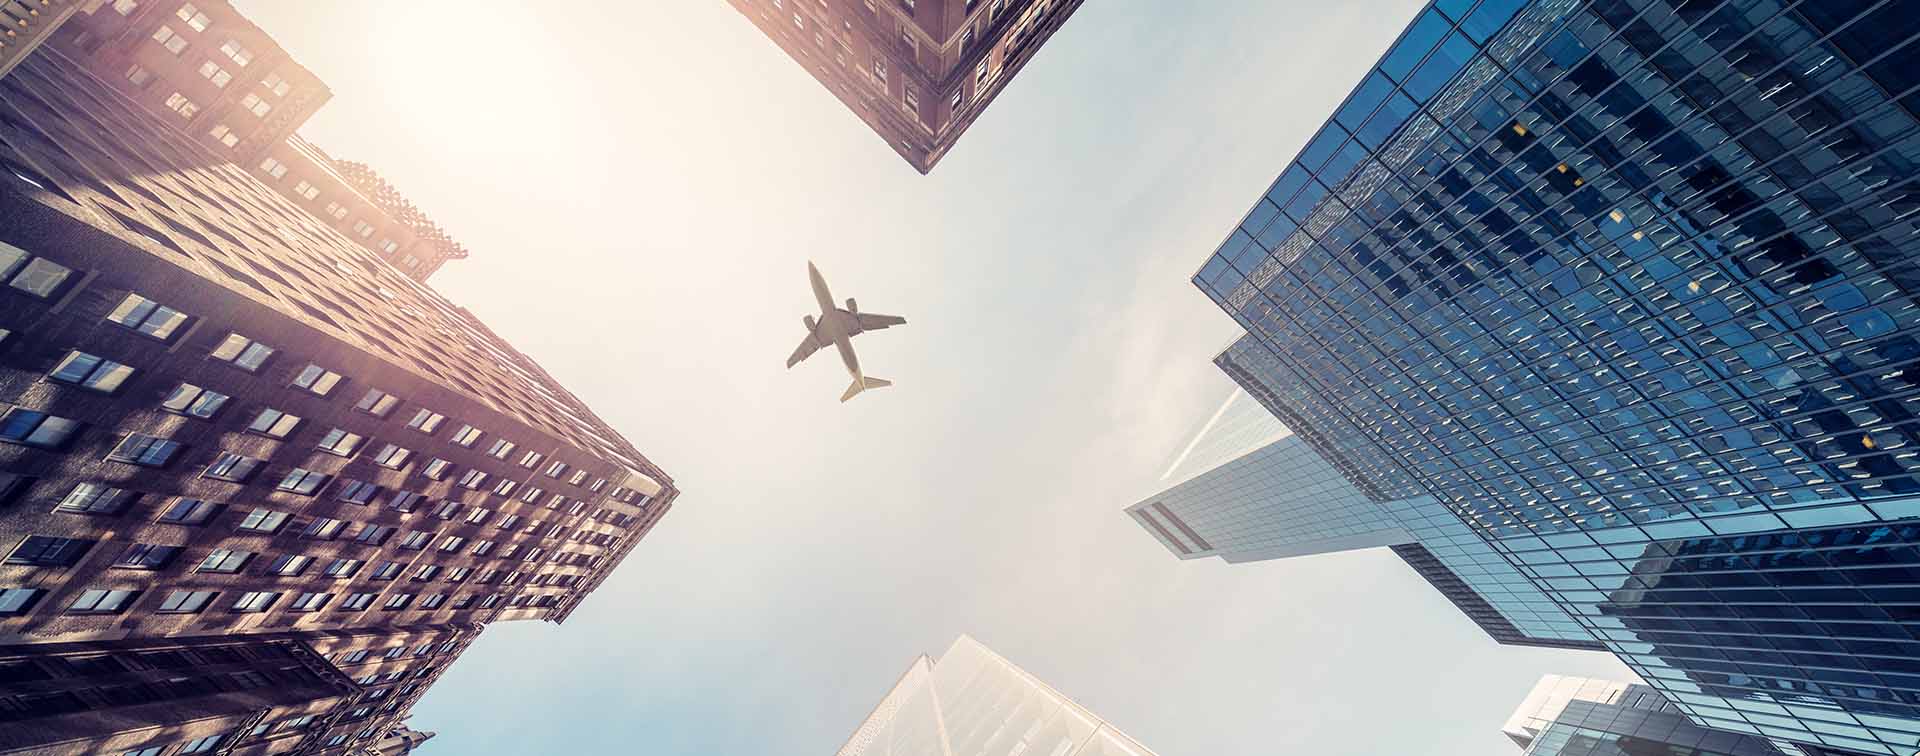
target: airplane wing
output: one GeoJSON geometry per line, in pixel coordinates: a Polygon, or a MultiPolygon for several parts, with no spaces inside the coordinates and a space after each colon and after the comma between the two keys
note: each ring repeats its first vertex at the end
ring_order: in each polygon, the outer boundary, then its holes
{"type": "Polygon", "coordinates": [[[790,368],[799,363],[821,348],[819,341],[814,338],[812,334],[808,334],[787,361],[786,366],[790,368]]]}
{"type": "Polygon", "coordinates": [[[877,330],[906,323],[906,319],[898,316],[874,314],[862,312],[857,314],[858,322],[862,330],[877,330]]]}

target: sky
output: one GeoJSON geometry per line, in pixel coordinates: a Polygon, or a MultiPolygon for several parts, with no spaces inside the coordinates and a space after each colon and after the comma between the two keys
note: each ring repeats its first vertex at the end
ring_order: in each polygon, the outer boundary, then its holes
{"type": "Polygon", "coordinates": [[[414,726],[440,733],[427,754],[833,754],[912,660],[967,632],[1162,754],[1409,754],[1467,756],[1518,752],[1497,730],[1541,673],[1632,677],[1608,654],[1499,647],[1386,549],[1239,565],[1176,559],[1119,511],[1163,486],[1158,477],[1232,388],[1208,360],[1239,332],[1187,279],[1421,5],[1408,0],[1354,2],[1091,0],[1052,38],[929,177],[919,175],[733,8],[719,0],[576,3],[445,0],[240,0],[239,6],[333,88],[333,99],[301,132],[333,154],[375,167],[474,253],[435,274],[433,285],[541,363],[673,477],[683,493],[668,516],[566,623],[494,624],[415,709],[414,726]],[[839,404],[848,376],[829,353],[784,370],[812,307],[805,261],[816,262],[838,297],[910,322],[858,339],[863,367],[896,385],[839,404]]]}

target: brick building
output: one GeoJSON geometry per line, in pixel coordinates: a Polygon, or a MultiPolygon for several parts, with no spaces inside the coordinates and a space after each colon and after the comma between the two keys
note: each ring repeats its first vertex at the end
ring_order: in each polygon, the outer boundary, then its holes
{"type": "Polygon", "coordinates": [[[409,707],[486,622],[565,618],[670,509],[678,492],[671,479],[537,365],[471,316],[229,161],[234,157],[169,126],[55,46],[43,46],[0,82],[0,364],[0,644],[0,711],[0,753],[324,753],[376,748],[399,730],[409,707]],[[171,651],[207,662],[205,644],[240,643],[222,677],[179,683],[138,658],[92,681],[66,657],[171,651]],[[117,727],[50,744],[21,741],[14,731],[61,733],[54,721],[117,727]],[[249,672],[296,681],[251,687],[231,676],[249,672]],[[295,737],[274,729],[305,716],[295,737]]]}
{"type": "Polygon", "coordinates": [[[333,95],[324,82],[290,56],[274,39],[223,0],[94,0],[53,35],[52,44],[119,91],[219,154],[242,166],[268,186],[421,282],[449,260],[466,258],[468,251],[364,165],[338,161],[295,133],[333,95]]]}
{"type": "Polygon", "coordinates": [[[1080,5],[1082,0],[727,0],[848,106],[919,172],[928,173],[1044,43],[1080,5]]]}

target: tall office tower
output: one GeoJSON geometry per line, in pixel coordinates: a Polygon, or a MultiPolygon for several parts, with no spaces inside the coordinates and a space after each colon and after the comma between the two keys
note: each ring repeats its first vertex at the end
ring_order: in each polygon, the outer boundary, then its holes
{"type": "MultiPolygon", "coordinates": [[[[1165,479],[1171,486],[1127,508],[1127,514],[1182,560],[1212,557],[1235,563],[1383,547],[1389,548],[1495,640],[1504,644],[1594,650],[1603,646],[1433,497],[1416,494],[1397,499],[1375,498],[1342,474],[1335,450],[1316,451],[1316,446],[1283,426],[1256,396],[1268,391],[1237,367],[1261,347],[1244,336],[1216,359],[1230,376],[1246,380],[1181,453],[1165,479]]],[[[1392,484],[1382,483],[1368,487],[1378,491],[1392,484]]]]}
{"type": "Polygon", "coordinates": [[[1195,281],[1266,349],[1262,380],[1291,412],[1362,448],[1347,460],[1433,496],[1698,724],[1829,749],[1905,756],[1920,747],[1920,505],[1913,398],[1920,386],[1920,309],[1914,301],[1919,130],[1911,91],[1920,68],[1920,10],[1908,3],[1669,0],[1443,0],[1427,6],[1197,274],[1195,281]]]}
{"type": "Polygon", "coordinates": [[[417,280],[424,281],[448,260],[466,258],[467,250],[365,165],[336,159],[295,133],[333,95],[323,81],[295,60],[273,39],[224,0],[104,0],[89,4],[54,35],[53,45],[168,123],[251,172],[257,179],[417,280]]]}
{"type": "Polygon", "coordinates": [[[1528,756],[1649,756],[1657,754],[1696,756],[1777,756],[1781,753],[1761,738],[1700,727],[1688,721],[1674,706],[1648,686],[1594,679],[1544,675],[1501,730],[1528,756]]]}
{"type": "Polygon", "coordinates": [[[923,175],[930,171],[1046,41],[1081,4],[1081,0],[727,0],[829,90],[923,175]]]}
{"type": "Polygon", "coordinates": [[[1019,756],[1026,753],[1053,756],[1153,756],[1153,752],[970,637],[962,634],[937,662],[920,655],[835,756],[938,756],[963,753],[978,756],[1019,756]]]}
{"type": "MultiPolygon", "coordinates": [[[[388,732],[425,684],[420,677],[364,679],[340,635],[371,636],[388,653],[458,634],[461,648],[475,625],[502,620],[564,620],[670,509],[678,492],[668,477],[543,370],[457,306],[395,270],[239,169],[107,87],[55,48],[44,47],[0,83],[0,309],[0,643],[105,643],[293,632],[355,680],[343,749],[388,732]]],[[[121,707],[141,700],[90,695],[64,699],[59,711],[121,707]]],[[[0,712],[31,711],[11,687],[0,685],[0,712]]]]}

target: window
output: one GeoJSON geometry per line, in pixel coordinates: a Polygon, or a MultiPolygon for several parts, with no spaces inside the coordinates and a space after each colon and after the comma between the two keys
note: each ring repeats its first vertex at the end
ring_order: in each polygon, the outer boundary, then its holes
{"type": "Polygon", "coordinates": [[[285,96],[290,91],[291,85],[282,77],[276,73],[269,73],[260,83],[276,96],[285,96]]]}
{"type": "Polygon", "coordinates": [[[339,428],[332,428],[324,434],[317,446],[320,450],[343,457],[351,457],[363,439],[361,435],[339,428]]]}
{"type": "Polygon", "coordinates": [[[243,593],[233,604],[232,610],[237,613],[259,613],[267,611],[280,596],[279,592],[261,592],[255,591],[243,593]]]}
{"type": "Polygon", "coordinates": [[[256,508],[246,515],[237,527],[242,530],[270,533],[276,532],[285,522],[290,517],[288,513],[262,508],[256,508]]]}
{"type": "Polygon", "coordinates": [[[195,613],[200,611],[212,601],[218,594],[214,591],[197,591],[175,590],[158,607],[157,611],[164,613],[195,613]]]}
{"type": "Polygon", "coordinates": [[[129,15],[137,9],[139,4],[139,0],[114,0],[112,7],[119,14],[123,16],[129,15]]]}
{"type": "Polygon", "coordinates": [[[491,514],[490,510],[476,508],[469,513],[465,522],[472,524],[483,524],[491,514]]]}
{"type": "Polygon", "coordinates": [[[914,88],[906,85],[903,89],[903,104],[906,109],[917,114],[919,106],[918,94],[914,88]]]}
{"type": "Polygon", "coordinates": [[[26,537],[5,560],[6,564],[38,566],[69,566],[79,560],[94,543],[90,541],[50,536],[34,535],[26,537]]]}
{"type": "Polygon", "coordinates": [[[964,86],[956,86],[956,87],[950,98],[950,119],[956,119],[963,107],[965,100],[965,91],[964,86]]]}
{"type": "Polygon", "coordinates": [[[586,478],[588,474],[585,470],[576,470],[572,476],[568,480],[569,484],[579,486],[586,478]]]}
{"type": "Polygon", "coordinates": [[[262,464],[261,460],[222,451],[203,473],[206,477],[238,483],[245,482],[258,467],[262,464]]]}
{"type": "Polygon", "coordinates": [[[471,567],[459,567],[449,572],[446,581],[452,583],[456,583],[464,581],[471,572],[471,567]]]}
{"type": "MultiPolygon", "coordinates": [[[[312,612],[320,610],[334,594],[329,593],[309,592],[303,592],[289,605],[290,611],[301,612],[312,612]]],[[[282,729],[293,729],[303,725],[290,722],[284,725],[282,729]]]]}
{"type": "Polygon", "coordinates": [[[399,400],[390,394],[376,389],[370,389],[366,395],[356,405],[356,409],[384,418],[399,404],[399,400]]]}
{"type": "Polygon", "coordinates": [[[216,549],[209,553],[196,569],[201,572],[220,573],[232,574],[240,572],[253,556],[252,552],[230,550],[226,549],[216,549]]]}
{"type": "Polygon", "coordinates": [[[459,502],[454,500],[444,500],[434,509],[434,514],[438,519],[449,520],[457,516],[464,506],[459,502]]]}
{"type": "Polygon", "coordinates": [[[307,200],[315,200],[320,193],[320,189],[309,181],[303,179],[298,182],[294,188],[295,193],[307,200]]]}
{"type": "Polygon", "coordinates": [[[491,608],[497,605],[501,598],[501,594],[490,594],[480,604],[481,608],[491,608]]]}
{"type": "Polygon", "coordinates": [[[235,333],[229,333],[222,342],[211,352],[211,356],[219,360],[227,362],[249,372],[256,372],[276,350],[265,345],[235,333]]]}
{"type": "Polygon", "coordinates": [[[153,338],[167,342],[189,319],[184,313],[130,292],[105,318],[110,321],[138,331],[153,338]]]}
{"type": "Polygon", "coordinates": [[[521,519],[520,515],[508,514],[497,523],[496,527],[502,530],[509,530],[516,526],[521,519]]]}
{"type": "Polygon", "coordinates": [[[6,278],[11,288],[43,299],[52,297],[72,274],[73,270],[43,258],[36,258],[19,248],[0,241],[0,278],[6,278]]]}
{"type": "Polygon", "coordinates": [[[223,69],[211,59],[203,63],[199,69],[199,74],[210,81],[217,87],[223,88],[232,80],[232,75],[223,69]]]}
{"type": "Polygon", "coordinates": [[[413,600],[415,595],[410,593],[396,593],[390,595],[388,600],[382,608],[387,611],[393,611],[406,608],[413,600]]]}
{"type": "Polygon", "coordinates": [[[522,490],[519,498],[523,501],[530,503],[537,503],[540,498],[544,493],[544,489],[530,486],[522,490]]]}
{"type": "Polygon", "coordinates": [[[502,439],[496,439],[487,452],[488,455],[497,459],[505,459],[511,452],[515,445],[513,442],[502,439]]]}
{"type": "Polygon", "coordinates": [[[162,403],[162,407],[169,411],[203,419],[212,418],[231,397],[188,383],[180,383],[162,403]]]}
{"type": "Polygon", "coordinates": [[[95,482],[82,482],[74,486],[69,492],[55,507],[55,511],[75,513],[106,515],[118,514],[135,498],[128,491],[95,482]]]}
{"type": "Polygon", "coordinates": [[[398,251],[399,247],[398,243],[389,239],[382,238],[375,245],[378,250],[389,255],[398,251]]]}
{"type": "Polygon", "coordinates": [[[599,492],[603,489],[607,482],[606,478],[598,478],[589,486],[589,490],[595,493],[599,492]]]}
{"type": "Polygon", "coordinates": [[[59,448],[72,438],[82,426],[73,420],[13,406],[0,416],[0,441],[4,441],[43,448],[59,448]]]}
{"type": "Polygon", "coordinates": [[[380,487],[371,483],[355,479],[341,479],[340,485],[336,488],[335,499],[358,505],[367,505],[379,491],[380,487]]]}
{"type": "MultiPolygon", "coordinates": [[[[504,545],[500,550],[499,556],[504,559],[511,559],[519,552],[520,544],[513,544],[509,543],[504,545]]],[[[508,583],[512,583],[512,579],[509,579],[508,583]]]]}
{"type": "Polygon", "coordinates": [[[398,491],[388,503],[389,508],[405,513],[414,511],[422,501],[426,499],[425,495],[420,493],[407,491],[398,491]]]}
{"type": "Polygon", "coordinates": [[[443,415],[424,408],[417,410],[413,417],[406,423],[407,427],[429,434],[435,432],[445,419],[443,415]]]}
{"type": "Polygon", "coordinates": [[[565,463],[556,460],[546,469],[546,474],[551,477],[558,479],[567,471],[568,467],[565,463]]]}
{"type": "Polygon", "coordinates": [[[886,62],[883,58],[875,57],[872,63],[872,72],[874,77],[883,87],[886,84],[888,75],[886,62]]]}
{"type": "Polygon", "coordinates": [[[361,543],[376,546],[382,545],[396,528],[389,526],[382,526],[369,523],[362,527],[354,540],[361,543]]]}
{"type": "Polygon", "coordinates": [[[179,35],[167,25],[160,25],[151,36],[154,41],[160,44],[170,53],[174,55],[179,55],[188,47],[189,43],[185,38],[179,35]]]}
{"type": "Polygon", "coordinates": [[[457,597],[453,603],[451,608],[458,610],[466,609],[472,605],[475,599],[475,595],[471,594],[467,594],[457,597]]]}
{"type": "Polygon", "coordinates": [[[427,596],[422,599],[420,603],[420,608],[424,610],[430,610],[439,608],[445,602],[446,598],[445,594],[436,593],[427,596]]]}
{"type": "Polygon", "coordinates": [[[397,445],[389,443],[384,445],[372,458],[375,463],[391,469],[399,469],[403,467],[410,456],[411,451],[397,445]]]}
{"type": "Polygon", "coordinates": [[[356,219],[352,225],[352,229],[355,235],[363,239],[367,238],[373,234],[375,230],[373,226],[364,220],[356,219]]]}
{"type": "Polygon", "coordinates": [[[175,16],[185,22],[196,31],[205,31],[210,24],[210,19],[207,14],[201,12],[191,3],[186,3],[176,10],[175,16]]]}
{"type": "Polygon", "coordinates": [[[380,564],[371,576],[372,579],[382,581],[391,580],[398,576],[404,565],[396,561],[388,561],[380,564]]]}
{"type": "Polygon", "coordinates": [[[236,64],[243,67],[249,64],[254,57],[253,53],[245,48],[236,40],[230,39],[221,46],[220,50],[228,56],[236,64]]]}
{"type": "Polygon", "coordinates": [[[423,564],[418,566],[412,580],[419,582],[431,581],[439,572],[441,568],[437,565],[429,564],[423,564]]]}
{"type": "Polygon", "coordinates": [[[487,478],[487,474],[479,470],[469,470],[462,474],[458,482],[460,486],[473,490],[479,490],[481,486],[487,478]]]}
{"type": "Polygon", "coordinates": [[[223,741],[227,734],[209,736],[193,740],[184,745],[178,753],[183,754],[192,754],[213,752],[223,741]]]}
{"type": "Polygon", "coordinates": [[[482,540],[475,543],[471,553],[475,556],[487,556],[495,547],[495,542],[488,540],[482,540]]]}
{"type": "Polygon", "coordinates": [[[451,440],[458,445],[465,447],[470,447],[479,439],[482,434],[480,430],[471,425],[463,424],[458,431],[455,432],[451,440]]]}
{"type": "Polygon", "coordinates": [[[451,472],[452,466],[447,460],[440,458],[432,458],[422,467],[421,474],[433,480],[443,480],[451,472]]]}
{"type": "Polygon", "coordinates": [[[333,518],[317,517],[303,529],[301,535],[306,538],[324,540],[329,540],[335,537],[346,523],[342,520],[333,518]]]}
{"type": "Polygon", "coordinates": [[[334,560],[323,572],[325,576],[335,578],[350,578],[356,574],[361,567],[365,564],[364,560],[339,558],[334,560]]]}
{"type": "Polygon", "coordinates": [[[220,511],[221,505],[203,500],[183,497],[177,498],[164,509],[157,518],[157,522],[187,525],[202,525],[220,511]]]}
{"type": "Polygon", "coordinates": [[[498,495],[505,496],[510,495],[517,485],[515,481],[508,479],[502,479],[496,483],[493,492],[498,495]]]}
{"type": "Polygon", "coordinates": [[[185,118],[192,118],[199,111],[199,105],[193,102],[180,92],[172,92],[164,102],[164,106],[185,118]]]}
{"type": "Polygon", "coordinates": [[[288,171],[288,167],[283,163],[275,158],[271,157],[267,157],[259,164],[259,169],[276,180],[283,178],[288,171]]]}
{"type": "Polygon", "coordinates": [[[82,591],[68,607],[68,613],[94,613],[107,614],[118,613],[126,608],[138,594],[138,590],[124,589],[103,589],[91,588],[82,591]]]}
{"type": "Polygon", "coordinates": [[[248,93],[241,98],[240,106],[257,117],[264,117],[272,108],[271,104],[256,94],[248,93]]]}
{"type": "Polygon", "coordinates": [[[108,459],[116,461],[151,467],[164,467],[182,447],[179,443],[163,438],[136,433],[129,433],[108,455],[108,459]]]}
{"type": "MultiPolygon", "coordinates": [[[[341,605],[342,609],[353,611],[363,610],[370,606],[376,596],[374,593],[353,593],[348,595],[341,605]]],[[[340,740],[344,740],[346,736],[339,736],[340,740]]],[[[358,652],[364,659],[364,652],[358,652]]]]}
{"type": "Polygon", "coordinates": [[[349,213],[349,209],[345,206],[337,202],[330,201],[326,207],[325,213],[336,220],[344,219],[349,213]]]}
{"type": "Polygon", "coordinates": [[[313,558],[305,555],[286,554],[276,557],[269,565],[268,572],[274,575],[286,577],[297,576],[303,572],[306,567],[312,563],[313,558]]]}
{"type": "Polygon", "coordinates": [[[292,468],[276,486],[280,490],[305,495],[311,495],[317,491],[324,485],[328,478],[325,474],[302,468],[292,468]]]}
{"type": "Polygon", "coordinates": [[[301,421],[301,418],[273,408],[262,408],[246,429],[251,432],[275,438],[284,438],[294,430],[301,421]]]}
{"type": "Polygon", "coordinates": [[[448,536],[438,547],[440,551],[451,553],[457,552],[463,547],[466,542],[465,538],[457,536],[448,536]]]}
{"type": "Polygon", "coordinates": [[[182,547],[144,543],[132,543],[113,564],[114,568],[144,570],[155,570],[164,568],[180,552],[182,547]]]}
{"type": "Polygon", "coordinates": [[[138,64],[133,64],[127,70],[125,75],[128,81],[137,88],[144,88],[152,81],[153,75],[150,70],[138,64]]]}
{"type": "Polygon", "coordinates": [[[223,123],[217,124],[209,131],[209,136],[215,139],[225,146],[231,148],[236,146],[239,140],[239,136],[227,125],[223,123]]]}
{"type": "Polygon", "coordinates": [[[326,396],[343,379],[340,374],[327,370],[315,364],[309,364],[301,370],[292,383],[296,387],[301,388],[317,396],[326,396]]]}
{"type": "Polygon", "coordinates": [[[418,550],[423,549],[430,543],[435,533],[429,531],[413,531],[404,536],[398,547],[405,550],[418,550]]]}

